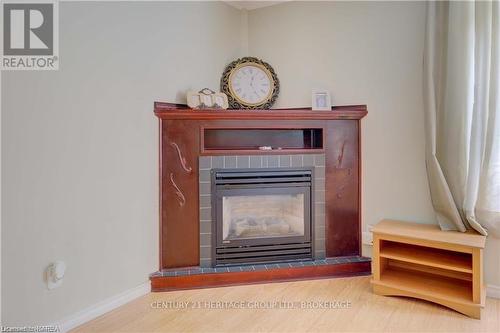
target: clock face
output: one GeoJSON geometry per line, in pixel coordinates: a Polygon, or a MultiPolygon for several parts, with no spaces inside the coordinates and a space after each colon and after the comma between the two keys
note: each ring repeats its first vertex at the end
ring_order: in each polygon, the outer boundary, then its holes
{"type": "Polygon", "coordinates": [[[232,94],[239,102],[248,105],[258,105],[264,103],[272,95],[273,87],[271,75],[267,69],[259,64],[244,63],[234,69],[229,78],[229,87],[232,94]]]}

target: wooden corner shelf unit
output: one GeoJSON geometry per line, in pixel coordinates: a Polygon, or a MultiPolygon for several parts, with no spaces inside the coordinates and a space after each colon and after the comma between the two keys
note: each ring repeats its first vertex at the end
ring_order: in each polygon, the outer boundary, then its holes
{"type": "Polygon", "coordinates": [[[374,293],[381,295],[406,296],[422,299],[443,305],[471,317],[480,319],[481,311],[485,303],[485,293],[482,274],[483,268],[483,252],[486,237],[473,232],[464,233],[452,231],[441,231],[437,225],[429,225],[389,220],[383,220],[373,228],[373,278],[371,282],[374,293]]]}

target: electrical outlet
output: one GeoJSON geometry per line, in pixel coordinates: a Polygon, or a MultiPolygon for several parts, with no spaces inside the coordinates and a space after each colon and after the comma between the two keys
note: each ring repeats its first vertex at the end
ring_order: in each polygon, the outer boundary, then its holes
{"type": "Polygon", "coordinates": [[[63,278],[65,274],[66,269],[66,265],[64,262],[60,261],[56,261],[48,266],[45,271],[47,287],[50,290],[54,289],[60,286],[62,283],[63,278]]]}
{"type": "Polygon", "coordinates": [[[369,246],[373,245],[373,237],[372,232],[363,232],[362,235],[362,243],[365,245],[369,245],[369,246]]]}

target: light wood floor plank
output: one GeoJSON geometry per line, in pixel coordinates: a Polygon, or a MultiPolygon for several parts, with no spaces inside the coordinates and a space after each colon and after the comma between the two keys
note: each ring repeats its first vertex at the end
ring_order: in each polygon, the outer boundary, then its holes
{"type": "Polygon", "coordinates": [[[251,285],[149,294],[136,300],[73,330],[78,333],[93,332],[223,332],[368,332],[500,332],[500,300],[488,299],[481,320],[471,319],[451,310],[431,303],[407,298],[378,296],[371,293],[369,281],[371,277],[360,277],[251,285]],[[208,308],[205,302],[227,302],[241,302],[269,302],[260,304],[269,304],[273,302],[296,302],[294,308],[234,309],[220,309],[208,308]],[[319,308],[301,308],[301,302],[335,301],[350,301],[351,307],[339,309],[319,308]],[[189,302],[190,309],[155,309],[150,305],[155,302],[189,302]],[[202,302],[202,308],[191,308],[198,302],[202,302]]]}

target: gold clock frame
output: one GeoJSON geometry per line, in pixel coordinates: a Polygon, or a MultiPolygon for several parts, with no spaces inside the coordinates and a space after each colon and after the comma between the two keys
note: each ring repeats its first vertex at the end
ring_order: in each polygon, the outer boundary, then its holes
{"type": "Polygon", "coordinates": [[[275,102],[279,94],[279,81],[273,68],[267,63],[255,57],[243,57],[232,62],[226,67],[221,78],[221,91],[225,93],[228,97],[229,107],[232,109],[270,109],[275,102]],[[249,103],[242,100],[234,93],[231,84],[232,75],[240,68],[245,66],[253,66],[261,69],[268,75],[271,85],[271,89],[263,102],[257,103],[249,103]]]}

